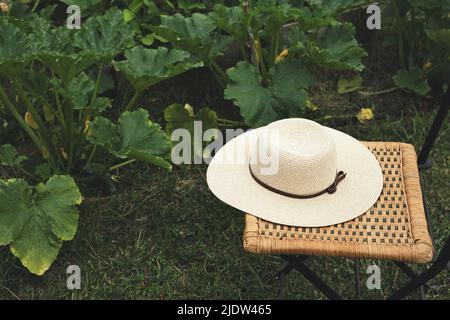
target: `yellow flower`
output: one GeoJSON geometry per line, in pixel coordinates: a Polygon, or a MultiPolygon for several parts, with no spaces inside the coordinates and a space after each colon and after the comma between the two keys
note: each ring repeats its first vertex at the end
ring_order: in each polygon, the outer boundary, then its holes
{"type": "Polygon", "coordinates": [[[9,9],[9,5],[7,1],[2,1],[4,2],[0,2],[0,11],[4,13],[8,13],[10,8],[9,9]]]}
{"type": "Polygon", "coordinates": [[[44,104],[43,109],[44,116],[46,121],[48,122],[52,122],[54,117],[53,113],[49,105],[48,104],[44,104]]]}
{"type": "Polygon", "coordinates": [[[194,116],[194,112],[193,107],[189,104],[185,104],[184,109],[188,112],[189,116],[192,116],[190,117],[194,116]]]}
{"type": "Polygon", "coordinates": [[[256,40],[254,41],[255,47],[256,49],[260,49],[260,45],[258,40],[256,40]]]}
{"type": "Polygon", "coordinates": [[[310,99],[308,99],[305,101],[305,105],[308,109],[312,109],[310,110],[315,111],[319,109],[319,105],[314,104],[310,99]]]}
{"type": "Polygon", "coordinates": [[[258,65],[260,62],[260,55],[261,49],[260,44],[258,40],[255,40],[254,43],[253,51],[252,53],[252,57],[254,61],[253,62],[258,65]]]}
{"type": "Polygon", "coordinates": [[[369,121],[371,121],[374,117],[373,112],[371,108],[363,108],[358,112],[357,117],[358,121],[359,121],[362,123],[369,121]]]}
{"type": "Polygon", "coordinates": [[[288,56],[289,52],[289,50],[287,49],[283,49],[285,50],[282,50],[280,54],[275,58],[275,63],[277,63],[283,60],[288,56]]]}
{"type": "Polygon", "coordinates": [[[43,158],[45,159],[49,159],[50,156],[49,153],[48,149],[44,146],[43,146],[41,151],[42,153],[43,158]]]}
{"type": "Polygon", "coordinates": [[[427,70],[431,68],[433,64],[432,63],[432,62],[428,60],[424,62],[423,66],[423,70],[427,70]]]}
{"type": "Polygon", "coordinates": [[[84,130],[83,132],[85,136],[89,136],[91,134],[89,130],[90,120],[86,120],[84,124],[84,130]]]}
{"type": "Polygon", "coordinates": [[[60,152],[63,157],[63,158],[67,160],[68,158],[68,154],[66,153],[64,148],[62,146],[60,149],[60,152]]]}
{"type": "Polygon", "coordinates": [[[36,130],[36,129],[40,129],[39,128],[33,117],[31,113],[27,112],[26,111],[24,119],[26,123],[32,128],[36,130]]]}

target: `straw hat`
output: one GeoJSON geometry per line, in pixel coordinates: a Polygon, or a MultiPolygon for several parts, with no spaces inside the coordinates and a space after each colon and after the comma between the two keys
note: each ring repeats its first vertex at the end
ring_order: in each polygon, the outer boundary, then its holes
{"type": "Polygon", "coordinates": [[[207,176],[208,186],[215,195],[224,202],[245,212],[275,223],[293,226],[314,227],[326,226],[341,223],[355,218],[367,211],[377,200],[383,188],[383,175],[379,164],[371,152],[360,142],[346,134],[306,119],[292,118],[274,122],[265,127],[249,131],[233,139],[218,151],[208,167],[207,176]]]}

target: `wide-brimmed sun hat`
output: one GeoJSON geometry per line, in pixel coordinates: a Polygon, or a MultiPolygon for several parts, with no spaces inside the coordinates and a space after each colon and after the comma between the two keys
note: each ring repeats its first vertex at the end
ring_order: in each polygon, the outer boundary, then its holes
{"type": "Polygon", "coordinates": [[[292,118],[274,122],[264,127],[246,132],[226,143],[216,154],[208,167],[207,180],[209,188],[222,201],[242,211],[272,222],[291,226],[316,227],[338,224],[358,217],[372,207],[380,195],[383,185],[383,176],[379,163],[370,151],[360,142],[347,134],[306,119],[292,118]]]}

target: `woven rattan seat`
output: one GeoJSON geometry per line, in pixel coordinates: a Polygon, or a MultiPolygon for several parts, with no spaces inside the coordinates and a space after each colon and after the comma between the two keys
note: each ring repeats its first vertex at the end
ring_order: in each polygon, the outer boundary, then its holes
{"type": "Polygon", "coordinates": [[[249,214],[245,218],[245,229],[243,238],[244,248],[248,251],[261,254],[335,256],[386,259],[408,262],[423,263],[431,262],[433,255],[433,247],[423,204],[416,154],[413,146],[405,143],[383,142],[363,142],[378,160],[382,168],[385,182],[382,193],[376,204],[368,211],[356,219],[340,224],[327,227],[313,228],[294,227],[276,224],[263,220],[249,214]]]}

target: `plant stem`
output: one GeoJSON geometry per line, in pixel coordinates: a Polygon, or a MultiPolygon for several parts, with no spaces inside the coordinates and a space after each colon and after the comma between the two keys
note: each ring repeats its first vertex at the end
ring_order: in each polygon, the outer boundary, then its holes
{"type": "Polygon", "coordinates": [[[94,146],[88,159],[84,167],[86,168],[89,165],[93,158],[95,154],[97,149],[97,145],[94,145],[94,146]]]}
{"type": "Polygon", "coordinates": [[[243,122],[236,121],[220,118],[217,119],[217,120],[219,123],[231,125],[241,126],[245,126],[245,123],[243,122]]]}
{"type": "Polygon", "coordinates": [[[277,57],[279,53],[279,49],[280,35],[278,32],[277,35],[275,37],[275,53],[273,61],[277,57]]]}
{"type": "Polygon", "coordinates": [[[383,90],[372,92],[370,92],[358,91],[358,93],[364,96],[370,96],[382,94],[389,93],[394,91],[398,89],[398,87],[395,87],[391,88],[383,90]]]}
{"type": "Polygon", "coordinates": [[[242,44],[241,47],[241,51],[242,59],[247,60],[247,54],[246,49],[244,44],[242,44]]]}
{"type": "Polygon", "coordinates": [[[136,159],[133,159],[126,161],[117,165],[113,166],[109,168],[109,171],[112,171],[120,168],[129,164],[133,163],[137,161],[136,159]]]}
{"type": "Polygon", "coordinates": [[[3,87],[0,86],[0,99],[4,105],[12,114],[16,120],[22,128],[28,135],[34,143],[39,150],[40,151],[42,151],[42,143],[37,136],[33,131],[23,119],[22,117],[9,99],[6,93],[3,88],[3,87]]]}
{"type": "MultiPolygon", "coordinates": [[[[65,117],[63,112],[62,105],[58,92],[54,89],[53,91],[54,91],[55,100],[56,102],[59,115],[58,119],[59,118],[63,127],[65,127],[65,117]]],[[[52,76],[55,77],[55,74],[52,69],[52,76]]]]}
{"type": "Polygon", "coordinates": [[[14,80],[14,85],[16,89],[22,98],[28,110],[36,122],[38,126],[38,131],[41,135],[41,139],[50,155],[52,154],[58,161],[62,166],[62,161],[61,156],[58,149],[53,144],[50,132],[47,129],[44,122],[32,104],[28,97],[26,93],[18,82],[14,80]]]}
{"type": "Polygon", "coordinates": [[[217,126],[220,127],[225,127],[232,128],[241,127],[234,124],[218,123],[217,126]]]}
{"type": "Polygon", "coordinates": [[[105,163],[104,168],[99,176],[104,176],[110,171],[111,167],[113,164],[115,160],[115,159],[112,155],[108,160],[106,164],[105,163]]]}
{"type": "Polygon", "coordinates": [[[141,93],[141,91],[136,91],[136,92],[133,96],[128,104],[125,108],[124,111],[132,111],[134,108],[137,101],[138,100],[141,93]]]}
{"type": "Polygon", "coordinates": [[[263,80],[263,86],[266,87],[267,87],[267,69],[265,65],[263,56],[261,46],[260,38],[258,37],[256,41],[257,41],[258,45],[256,47],[256,53],[258,56],[259,63],[259,67],[263,80]]]}
{"type": "Polygon", "coordinates": [[[40,1],[41,0],[37,0],[34,5],[32,9],[32,12],[36,12],[35,11],[39,5],[40,1]]]}
{"type": "Polygon", "coordinates": [[[67,134],[69,141],[69,157],[67,167],[67,173],[70,174],[72,167],[74,153],[73,155],[74,148],[73,133],[73,124],[74,120],[73,107],[71,106],[70,105],[69,110],[67,122],[67,134]]]}
{"type": "MultiPolygon", "coordinates": [[[[48,99],[44,98],[42,100],[43,109],[45,105],[46,106],[47,106],[55,117],[56,117],[62,126],[64,126],[64,116],[60,107],[57,101],[57,110],[56,110],[52,107],[52,103],[49,102],[48,99]]],[[[48,120],[46,119],[45,119],[46,121],[48,120]]],[[[58,98],[59,100],[59,97],[58,98]]]]}
{"type": "Polygon", "coordinates": [[[397,22],[398,26],[397,31],[399,40],[398,47],[398,51],[400,64],[402,69],[406,69],[407,65],[406,64],[404,53],[404,38],[402,33],[404,32],[404,28],[403,19],[400,15],[398,7],[397,2],[396,0],[392,0],[393,10],[396,17],[397,22]]]}
{"type": "Polygon", "coordinates": [[[92,96],[91,103],[95,102],[94,101],[97,97],[99,90],[101,80],[103,72],[103,68],[104,66],[102,62],[99,67],[99,69],[95,85],[95,88],[92,96]]]}
{"type": "Polygon", "coordinates": [[[210,61],[211,65],[213,68],[224,81],[225,83],[228,82],[229,79],[228,76],[216,62],[212,59],[210,61]]]}
{"type": "Polygon", "coordinates": [[[40,179],[39,179],[28,171],[21,167],[17,167],[19,170],[27,176],[31,178],[36,181],[40,181],[40,179]]]}
{"type": "Polygon", "coordinates": [[[214,77],[219,85],[222,89],[225,89],[225,83],[221,77],[212,65],[209,66],[211,67],[209,67],[214,77]]]}

